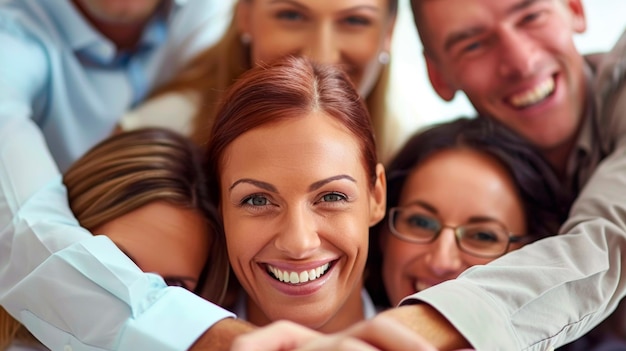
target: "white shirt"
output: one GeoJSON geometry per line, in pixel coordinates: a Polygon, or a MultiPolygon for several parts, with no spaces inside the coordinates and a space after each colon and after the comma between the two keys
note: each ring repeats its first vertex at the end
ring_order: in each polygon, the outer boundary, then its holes
{"type": "Polygon", "coordinates": [[[11,0],[0,4],[0,304],[49,348],[55,350],[182,350],[187,348],[208,328],[218,320],[233,315],[181,288],[167,287],[159,276],[142,272],[105,236],[94,237],[79,226],[68,206],[66,193],[57,164],[63,169],[110,132],[118,117],[160,79],[161,73],[175,70],[187,54],[201,47],[201,41],[219,37],[219,29],[204,33],[215,23],[228,22],[218,10],[226,2],[195,0],[179,8],[184,1],[177,1],[171,14],[149,25],[142,40],[141,54],[125,57],[115,52],[114,46],[86,23],[68,0],[11,0]]]}

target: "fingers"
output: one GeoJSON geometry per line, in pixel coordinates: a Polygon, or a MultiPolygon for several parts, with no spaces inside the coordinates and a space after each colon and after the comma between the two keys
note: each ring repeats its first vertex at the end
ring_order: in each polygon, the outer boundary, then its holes
{"type": "Polygon", "coordinates": [[[338,351],[379,351],[379,349],[362,340],[344,335],[325,335],[313,339],[305,345],[296,349],[298,351],[325,351],[329,350],[338,351]]]}
{"type": "Polygon", "coordinates": [[[279,321],[253,332],[237,337],[233,343],[231,351],[285,351],[289,350],[308,351],[318,351],[327,350],[350,351],[404,350],[427,351],[437,351],[437,349],[414,331],[410,329],[395,319],[387,316],[380,315],[376,318],[358,323],[343,332],[329,335],[325,335],[294,323],[286,321],[279,321]]]}
{"type": "Polygon", "coordinates": [[[381,315],[375,318],[357,324],[343,332],[342,334],[359,339],[380,350],[404,350],[427,351],[437,351],[437,349],[414,331],[410,329],[395,319],[381,315]]]}
{"type": "Polygon", "coordinates": [[[237,337],[232,344],[231,351],[281,351],[292,350],[322,335],[322,334],[307,328],[288,321],[278,321],[256,331],[237,337]]]}

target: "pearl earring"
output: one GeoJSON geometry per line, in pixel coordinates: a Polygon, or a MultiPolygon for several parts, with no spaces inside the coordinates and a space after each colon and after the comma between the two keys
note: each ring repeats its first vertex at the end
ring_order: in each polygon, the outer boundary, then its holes
{"type": "Polygon", "coordinates": [[[386,51],[381,51],[378,56],[378,62],[383,65],[387,65],[390,61],[390,54],[386,51]]]}

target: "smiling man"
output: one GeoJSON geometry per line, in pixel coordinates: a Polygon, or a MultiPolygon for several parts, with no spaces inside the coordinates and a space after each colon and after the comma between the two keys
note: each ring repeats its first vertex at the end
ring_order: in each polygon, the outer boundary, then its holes
{"type": "Polygon", "coordinates": [[[414,17],[423,46],[430,80],[437,93],[445,100],[451,100],[457,91],[464,92],[482,117],[496,119],[517,132],[537,147],[551,164],[569,192],[578,196],[567,221],[561,229],[561,235],[549,238],[507,255],[491,264],[470,270],[457,279],[417,294],[403,302],[416,304],[391,312],[414,325],[417,330],[424,332],[434,319],[440,321],[448,333],[441,333],[434,343],[446,350],[451,344],[470,344],[480,350],[495,349],[542,350],[562,345],[578,338],[606,318],[617,306],[626,291],[621,273],[621,252],[626,246],[626,226],[619,214],[626,210],[626,200],[615,191],[626,186],[622,173],[626,174],[626,87],[623,83],[626,76],[626,36],[622,38],[610,53],[585,57],[578,52],[573,41],[574,34],[583,32],[587,27],[581,0],[411,0],[414,17]],[[428,310],[430,317],[417,312],[428,310]]]}

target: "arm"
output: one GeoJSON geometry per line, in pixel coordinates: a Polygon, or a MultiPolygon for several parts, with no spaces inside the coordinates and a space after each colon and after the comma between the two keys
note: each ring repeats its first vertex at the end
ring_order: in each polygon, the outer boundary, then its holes
{"type": "Polygon", "coordinates": [[[94,237],[79,226],[68,207],[65,190],[61,182],[61,176],[49,153],[40,131],[30,118],[32,113],[30,102],[46,86],[47,68],[46,57],[38,46],[0,31],[0,46],[4,53],[0,58],[0,304],[12,315],[27,326],[32,333],[51,349],[62,349],[67,345],[76,350],[108,349],[127,350],[180,350],[188,348],[201,334],[215,322],[232,315],[183,289],[166,287],[162,279],[156,275],[143,273],[105,236],[94,237]]]}
{"type": "Polygon", "coordinates": [[[486,266],[477,266],[467,271],[457,280],[444,283],[414,295],[409,301],[415,299],[428,303],[440,312],[476,349],[544,350],[550,346],[557,347],[578,338],[605,319],[616,307],[619,301],[626,293],[626,285],[621,274],[623,252],[626,248],[626,225],[624,218],[626,203],[620,191],[625,186],[626,162],[626,146],[622,143],[599,166],[571,210],[570,218],[562,228],[563,235],[547,238],[506,255],[486,266]],[[487,329],[490,333],[480,333],[487,329]]]}
{"type": "Polygon", "coordinates": [[[626,86],[624,78],[626,74],[626,36],[623,36],[599,69],[592,90],[596,97],[599,135],[595,135],[594,143],[604,145],[610,153],[596,168],[571,210],[569,218],[561,229],[561,235],[545,239],[511,253],[489,265],[470,269],[458,279],[427,290],[406,301],[419,300],[429,303],[451,322],[477,349],[504,349],[537,350],[552,346],[558,346],[578,338],[608,317],[626,294],[626,278],[622,275],[623,253],[626,248],[626,201],[622,192],[626,184],[626,86]],[[492,332],[480,335],[473,325],[480,325],[492,332]]]}

